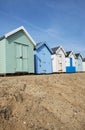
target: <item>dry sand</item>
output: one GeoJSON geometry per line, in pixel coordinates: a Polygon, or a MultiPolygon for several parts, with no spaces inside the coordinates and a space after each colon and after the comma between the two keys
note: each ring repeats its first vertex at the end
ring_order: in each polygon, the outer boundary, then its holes
{"type": "Polygon", "coordinates": [[[0,77],[0,130],[85,130],[85,73],[78,73],[74,74],[62,74],[42,75],[30,75],[20,76],[4,77],[0,77]]]}

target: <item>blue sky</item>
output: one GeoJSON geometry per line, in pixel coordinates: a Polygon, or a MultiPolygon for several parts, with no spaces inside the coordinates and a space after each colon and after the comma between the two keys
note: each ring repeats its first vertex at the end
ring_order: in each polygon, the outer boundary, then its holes
{"type": "Polygon", "coordinates": [[[10,31],[22,25],[23,25],[32,37],[36,42],[46,41],[50,47],[53,47],[61,45],[66,50],[64,51],[68,51],[71,50],[75,52],[80,52],[85,58],[85,0],[0,0],[0,36],[1,36],[10,31]]]}

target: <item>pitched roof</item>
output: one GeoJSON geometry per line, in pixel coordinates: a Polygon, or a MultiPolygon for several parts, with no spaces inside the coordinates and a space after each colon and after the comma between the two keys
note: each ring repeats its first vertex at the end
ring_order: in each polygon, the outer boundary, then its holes
{"type": "Polygon", "coordinates": [[[69,51],[67,52],[66,53],[66,57],[70,57],[71,54],[73,54],[76,59],[75,53],[74,55],[73,51],[69,51]]]}
{"type": "Polygon", "coordinates": [[[81,59],[83,59],[80,53],[77,53],[75,54],[76,58],[77,59],[80,55],[81,59]]]}
{"type": "Polygon", "coordinates": [[[85,62],[85,58],[83,58],[82,61],[85,62]]]}
{"type": "Polygon", "coordinates": [[[52,48],[53,54],[56,54],[60,48],[61,50],[62,48],[63,53],[64,51],[65,56],[66,54],[63,48],[61,47],[63,46],[59,46],[52,48]]]}
{"type": "Polygon", "coordinates": [[[41,43],[37,43],[35,47],[35,50],[39,48],[44,45],[46,46],[51,53],[52,55],[53,53],[52,49],[48,46],[46,42],[39,42],[41,43]]]}
{"type": "Polygon", "coordinates": [[[0,36],[0,41],[4,39],[5,37],[6,36],[2,36],[1,38],[0,36]]]}
{"type": "Polygon", "coordinates": [[[0,39],[1,40],[5,38],[7,38],[12,35],[16,33],[21,30],[23,31],[28,38],[29,40],[30,38],[30,40],[33,44],[35,47],[36,43],[35,42],[30,35],[23,26],[20,27],[6,34],[2,37],[0,39]]]}
{"type": "Polygon", "coordinates": [[[55,55],[56,51],[61,47],[60,46],[52,48],[53,53],[54,53],[55,55]]]}
{"type": "Polygon", "coordinates": [[[66,52],[66,57],[68,57],[71,53],[73,51],[70,51],[66,52]]]}

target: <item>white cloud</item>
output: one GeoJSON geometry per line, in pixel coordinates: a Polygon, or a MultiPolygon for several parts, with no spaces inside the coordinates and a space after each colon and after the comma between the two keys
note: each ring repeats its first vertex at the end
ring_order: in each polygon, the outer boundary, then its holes
{"type": "Polygon", "coordinates": [[[44,31],[50,36],[54,38],[56,38],[58,34],[58,33],[55,29],[51,28],[48,29],[44,31]]]}

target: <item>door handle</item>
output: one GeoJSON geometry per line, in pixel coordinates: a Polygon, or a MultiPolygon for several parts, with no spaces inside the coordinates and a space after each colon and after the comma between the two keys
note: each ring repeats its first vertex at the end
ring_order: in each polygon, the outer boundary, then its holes
{"type": "Polygon", "coordinates": [[[24,58],[22,57],[21,55],[20,59],[24,58]]]}

